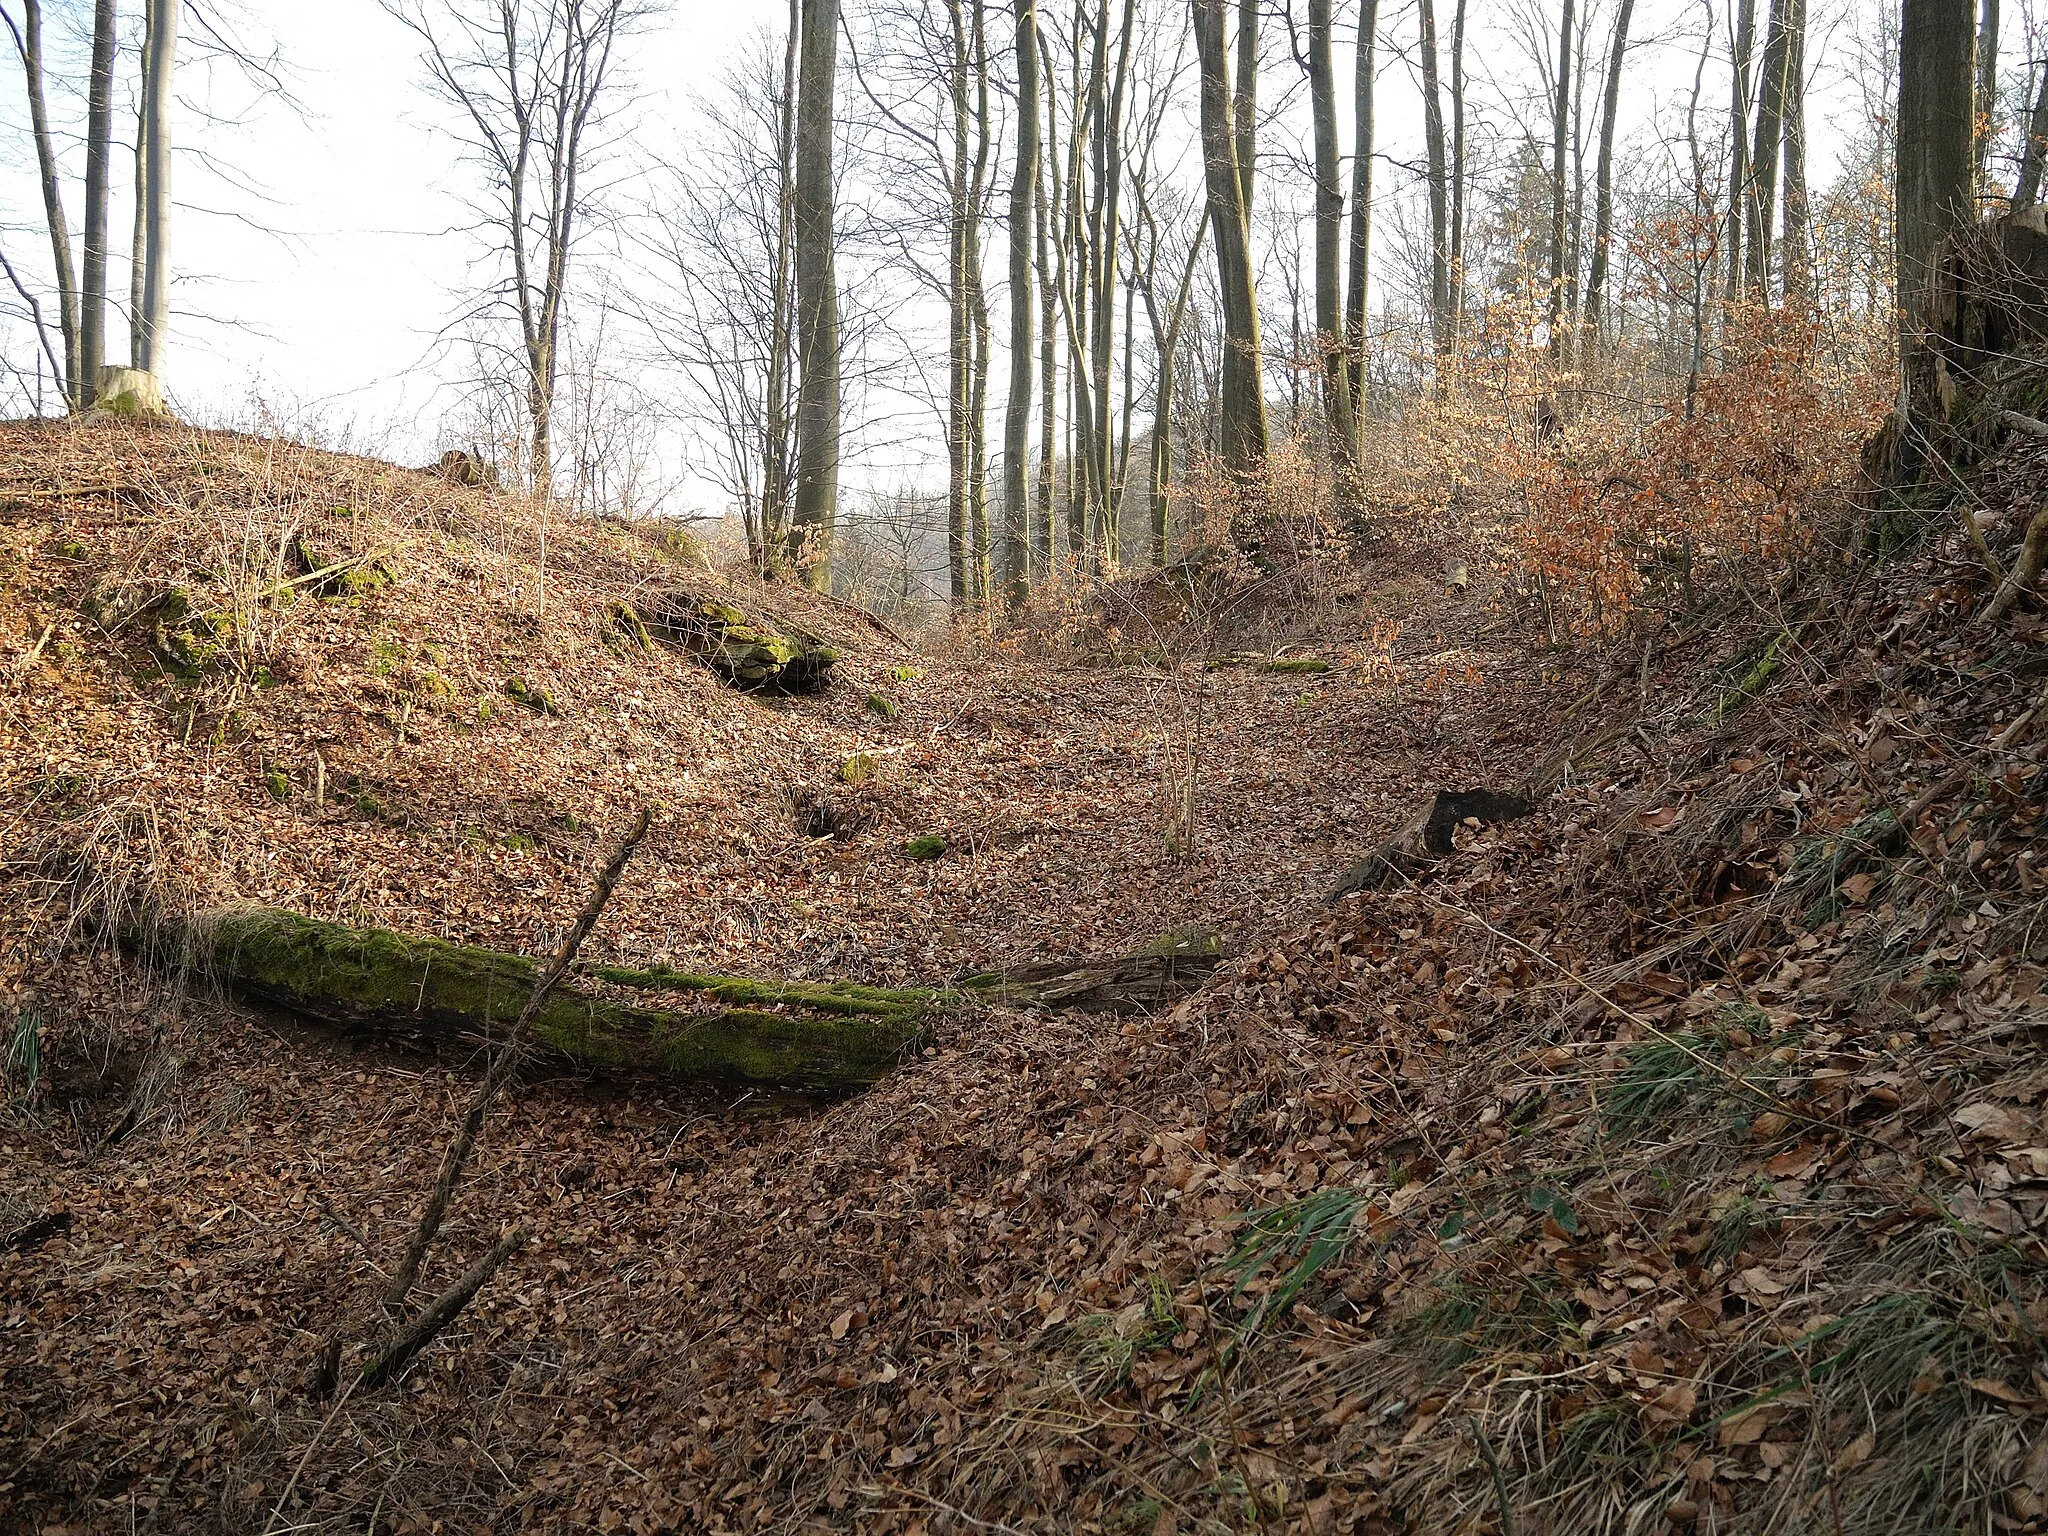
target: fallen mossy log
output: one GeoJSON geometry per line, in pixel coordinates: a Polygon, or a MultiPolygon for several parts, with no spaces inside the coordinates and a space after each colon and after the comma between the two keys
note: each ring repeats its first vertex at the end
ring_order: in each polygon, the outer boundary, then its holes
{"type": "MultiPolygon", "coordinates": [[[[942,995],[928,990],[781,982],[596,965],[559,986],[531,1023],[529,1039],[539,1055],[586,1068],[677,1080],[773,1085],[812,1094],[847,1093],[886,1077],[918,1039],[942,995]]],[[[351,928],[265,907],[211,914],[187,926],[187,953],[234,991],[354,1031],[426,1045],[501,1035],[518,1016],[534,984],[535,964],[526,957],[378,929],[351,928]]]]}

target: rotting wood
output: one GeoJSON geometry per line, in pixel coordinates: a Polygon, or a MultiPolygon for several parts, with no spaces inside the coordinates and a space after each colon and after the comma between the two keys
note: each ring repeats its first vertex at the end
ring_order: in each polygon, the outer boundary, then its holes
{"type": "MultiPolygon", "coordinates": [[[[584,1068],[677,1080],[769,1084],[815,1094],[841,1093],[867,1086],[885,1076],[919,1035],[939,996],[932,991],[766,981],[607,966],[588,968],[545,1001],[531,1024],[529,1042],[537,1057],[584,1068]],[[673,1004],[649,1005],[650,992],[673,1004]]],[[[498,1039],[518,1016],[535,980],[535,963],[529,958],[381,929],[350,928],[267,907],[211,914],[187,925],[188,951],[234,992],[363,1034],[427,1045],[498,1039]]]]}
{"type": "Polygon", "coordinates": [[[1504,794],[1481,788],[1458,791],[1440,791],[1375,850],[1357,863],[1332,888],[1324,900],[1328,905],[1356,892],[1372,890],[1419,872],[1453,850],[1456,829],[1468,820],[1489,826],[1528,815],[1533,808],[1532,801],[1517,794],[1504,794]]]}
{"type": "Polygon", "coordinates": [[[1210,931],[1167,935],[1138,951],[1107,958],[1068,957],[1043,960],[1001,972],[984,973],[961,980],[962,990],[1009,1005],[1110,1012],[1158,1007],[1193,991],[1221,962],[1226,952],[1220,937],[1210,931]]]}

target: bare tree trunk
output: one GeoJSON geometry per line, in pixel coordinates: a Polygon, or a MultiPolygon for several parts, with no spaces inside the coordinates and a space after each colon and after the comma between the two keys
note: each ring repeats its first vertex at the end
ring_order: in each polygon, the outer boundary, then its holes
{"type": "MultiPolygon", "coordinates": [[[[1054,574],[1056,477],[1058,440],[1058,341],[1057,306],[1052,255],[1054,203],[1046,182],[1057,184],[1059,172],[1055,109],[1047,112],[1044,172],[1036,193],[1034,211],[1035,260],[1041,299],[1039,322],[1040,368],[1040,451],[1034,495],[1034,536],[1038,577],[1050,580],[1054,574]]],[[[1041,71],[1050,92],[1053,73],[1042,53],[1041,71]]]]}
{"type": "Polygon", "coordinates": [[[1556,61],[1551,178],[1551,218],[1549,264],[1550,291],[1547,312],[1550,353],[1554,364],[1565,361],[1564,308],[1566,277],[1567,192],[1566,169],[1571,116],[1572,50],[1575,20],[1574,0],[1564,0],[1556,61]]]}
{"type": "Polygon", "coordinates": [[[1424,117],[1430,233],[1430,320],[1438,373],[1437,384],[1440,390],[1447,382],[1442,375],[1450,348],[1450,278],[1448,152],[1441,90],[1434,0],[1418,0],[1418,22],[1424,117]]]}
{"type": "Polygon", "coordinates": [[[1375,116],[1376,43],[1378,0],[1361,0],[1354,68],[1354,145],[1349,242],[1349,268],[1345,308],[1346,363],[1354,433],[1352,456],[1355,463],[1360,456],[1367,401],[1366,376],[1366,328],[1370,254],[1375,116]]]}
{"type": "Polygon", "coordinates": [[[801,0],[791,0],[782,76],[782,97],[778,110],[777,197],[769,344],[764,402],[763,483],[757,547],[750,553],[764,576],[779,571],[785,557],[790,515],[790,401],[788,375],[792,337],[791,267],[793,256],[793,164],[797,91],[802,33],[801,0]]]}
{"type": "Polygon", "coordinates": [[[2000,0],[1981,0],[1976,57],[1977,68],[1975,94],[1978,123],[1978,134],[1974,149],[1976,179],[1981,188],[1987,176],[1989,156],[1996,138],[1997,88],[1997,59],[2000,30],[2000,0]]]}
{"type": "Polygon", "coordinates": [[[1214,234],[1224,331],[1221,371],[1220,450],[1225,468],[1239,481],[1241,514],[1251,513],[1268,451],[1257,303],[1250,258],[1247,212],[1237,152],[1239,142],[1224,35],[1223,0],[1191,0],[1200,75],[1200,115],[1210,222],[1214,234]]]}
{"type": "MultiPolygon", "coordinates": [[[[1124,0],[1115,63],[1102,118],[1097,153],[1098,207],[1091,242],[1092,249],[1094,338],[1091,345],[1094,366],[1093,397],[1096,415],[1093,436],[1095,462],[1092,475],[1098,558],[1106,569],[1114,569],[1120,553],[1119,516],[1112,402],[1112,361],[1119,268],[1122,170],[1124,161],[1123,122],[1136,11],[1135,0],[1124,0]]],[[[1107,4],[1098,23],[1107,29],[1107,4]]]]}
{"type": "Polygon", "coordinates": [[[1468,0],[1455,0],[1450,68],[1451,88],[1450,237],[1452,302],[1452,343],[1454,355],[1461,349],[1465,300],[1465,236],[1467,189],[1467,164],[1464,61],[1468,0]]]}
{"type": "Polygon", "coordinates": [[[2044,63],[2041,80],[2030,117],[2013,200],[2015,208],[2033,206],[2039,203],[2043,182],[2044,162],[2048,162],[2048,63],[2044,63]]]}
{"type": "Polygon", "coordinates": [[[1752,98],[1752,60],[1754,41],[1756,0],[1740,0],[1733,40],[1733,77],[1731,107],[1731,163],[1727,197],[1725,305],[1732,308],[1742,291],[1744,217],[1750,194],[1750,174],[1748,136],[1752,98]]]}
{"type": "Polygon", "coordinates": [[[1745,278],[1752,299],[1765,307],[1771,302],[1770,281],[1775,226],[1778,172],[1781,155],[1786,94],[1787,29],[1786,0],[1771,0],[1769,20],[1751,157],[1750,195],[1748,200],[1745,278]]]}
{"type": "Polygon", "coordinates": [[[947,539],[950,601],[957,613],[972,601],[969,561],[969,419],[972,366],[972,337],[969,312],[968,234],[972,216],[968,206],[970,119],[968,100],[969,46],[961,0],[945,0],[950,52],[948,75],[952,125],[951,168],[948,178],[948,253],[947,294],[949,329],[946,429],[948,462],[947,539]]]}
{"type": "Polygon", "coordinates": [[[1608,62],[1597,163],[1594,243],[1587,284],[1586,311],[1586,331],[1590,344],[1597,350],[1601,344],[1602,308],[1610,258],[1613,219],[1612,176],[1613,151],[1621,81],[1634,0],[1620,0],[1608,62]]]}
{"type": "MultiPolygon", "coordinates": [[[[48,116],[44,72],[43,15],[40,0],[26,0],[24,29],[13,34],[23,63],[48,238],[51,244],[63,350],[64,377],[58,381],[70,410],[84,408],[80,369],[79,300],[68,225],[62,197],[59,162],[48,116]]],[[[7,25],[13,30],[13,17],[7,16],[7,25]]]]}
{"type": "Polygon", "coordinates": [[[839,0],[802,0],[802,41],[796,129],[793,217],[798,340],[798,469],[790,534],[806,583],[822,591],[830,588],[831,535],[836,517],[840,436],[840,337],[835,265],[832,163],[833,103],[839,0]]]}
{"type": "MultiPolygon", "coordinates": [[[[142,370],[144,353],[143,332],[146,249],[146,224],[148,205],[147,145],[148,131],[146,105],[138,103],[133,153],[133,204],[131,229],[128,315],[130,336],[130,367],[142,370]]],[[[145,57],[147,52],[146,34],[149,9],[145,3],[145,57]]]]}
{"type": "Polygon", "coordinates": [[[1247,227],[1255,204],[1254,191],[1257,133],[1257,79],[1259,64],[1259,0],[1239,0],[1238,26],[1236,38],[1237,70],[1235,93],[1232,103],[1234,148],[1247,227]]]}
{"type": "Polygon", "coordinates": [[[80,316],[81,404],[91,404],[106,360],[106,327],[110,182],[112,145],[112,81],[115,58],[117,12],[115,0],[96,0],[88,103],[85,224],[83,255],[83,291],[80,316]]]}
{"type": "Polygon", "coordinates": [[[1034,345],[1033,232],[1038,199],[1039,83],[1036,0],[1014,0],[1018,97],[1014,168],[1009,209],[1008,277],[1010,309],[1009,380],[1004,443],[1003,534],[998,568],[1004,603],[1014,606],[1025,600],[1029,581],[1029,420],[1032,403],[1032,349],[1034,345]]]}
{"type": "Polygon", "coordinates": [[[1344,194],[1341,176],[1332,49],[1332,0],[1309,0],[1309,58],[1315,170],[1315,297],[1316,345],[1322,383],[1322,404],[1334,466],[1341,477],[1351,464],[1356,437],[1346,359],[1346,330],[1342,307],[1342,273],[1344,194]]]}
{"type": "Polygon", "coordinates": [[[1810,200],[1806,169],[1806,61],[1806,0],[1788,0],[1788,27],[1785,78],[1783,264],[1785,297],[1789,304],[1804,308],[1813,300],[1812,263],[1808,231],[1810,200]]]}
{"type": "Polygon", "coordinates": [[[1902,372],[1902,448],[1893,472],[1903,479],[1916,478],[1924,459],[1921,428],[1945,418],[1939,381],[1940,359],[1926,344],[1939,325],[1936,282],[1943,243],[1973,220],[1975,25],[1971,0],[1903,0],[1900,40],[1900,83],[1897,120],[1896,250],[1902,372]]]}
{"type": "Polygon", "coordinates": [[[145,60],[145,116],[147,124],[147,203],[142,324],[142,369],[162,376],[169,318],[171,198],[171,121],[175,57],[182,0],[149,0],[150,20],[145,60]]]}
{"type": "Polygon", "coordinates": [[[986,608],[991,598],[986,422],[991,333],[982,248],[982,216],[987,200],[987,181],[992,139],[984,0],[970,0],[970,64],[975,95],[975,154],[966,190],[963,270],[970,332],[970,374],[968,390],[968,499],[972,596],[976,604],[986,608]]]}

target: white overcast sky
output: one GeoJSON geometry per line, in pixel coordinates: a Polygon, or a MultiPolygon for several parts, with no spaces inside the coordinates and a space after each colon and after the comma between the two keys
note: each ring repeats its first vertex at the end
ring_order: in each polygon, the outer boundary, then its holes
{"type": "MultiPolygon", "coordinates": [[[[473,184],[439,104],[423,91],[418,41],[372,0],[209,0],[248,45],[276,49],[301,113],[253,97],[244,83],[183,58],[177,130],[174,326],[168,374],[175,401],[198,421],[250,423],[259,397],[289,426],[312,418],[330,434],[353,425],[358,443],[407,455],[438,449],[434,428],[451,402],[444,383],[462,368],[435,340],[461,303],[476,242],[461,232],[464,192],[473,184]]],[[[712,84],[753,35],[786,25],[787,0],[670,0],[666,16],[631,43],[624,60],[636,100],[626,111],[651,155],[667,155],[690,137],[694,95],[712,84]]],[[[1642,136],[1655,116],[1676,132],[1673,102],[1691,86],[1701,0],[1642,0],[1628,70],[1625,133],[1642,136]]],[[[0,71],[0,246],[27,276],[49,282],[20,71],[10,57],[0,71]]],[[[1823,185],[1846,133],[1834,126],[1855,109],[1845,62],[1888,0],[1816,0],[1814,180],[1823,185]]],[[[1474,107],[1498,134],[1508,109],[1478,102],[1495,82],[1514,90],[1533,77],[1509,38],[1555,13],[1555,0],[1472,0],[1474,107]]],[[[1381,194],[1412,197],[1413,177],[1393,162],[1418,160],[1419,113],[1407,63],[1389,46],[1382,51],[1381,194]]],[[[60,67],[82,64],[79,33],[90,13],[89,0],[46,0],[60,67]]],[[[67,186],[74,236],[80,215],[76,144],[83,104],[68,86],[52,102],[73,155],[67,186]]],[[[1382,35],[1394,46],[1413,36],[1412,6],[1382,0],[1382,35]]],[[[1276,24],[1269,40],[1272,90],[1299,79],[1276,24]]],[[[1718,136],[1726,106],[1725,75],[1710,74],[1702,114],[1718,136]]],[[[113,285],[126,283],[126,211],[117,201],[113,285]]],[[[2008,5],[2008,71],[2023,58],[2021,5],[2008,5]]],[[[992,47],[1008,47],[1009,5],[990,5],[992,47]]],[[[1185,17],[1185,0],[1157,0],[1167,18],[1185,17]]],[[[1261,145],[1287,156],[1284,133],[1261,145]]],[[[700,485],[688,499],[702,507],[710,497],[700,485]]],[[[1347,34],[1353,5],[1339,4],[1347,34]]],[[[141,0],[121,0],[131,19],[141,0]]],[[[0,0],[18,18],[20,0],[0,0]]]]}

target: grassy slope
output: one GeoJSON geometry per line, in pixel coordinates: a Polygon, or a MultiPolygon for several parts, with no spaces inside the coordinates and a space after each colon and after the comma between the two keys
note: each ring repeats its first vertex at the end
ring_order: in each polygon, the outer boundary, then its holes
{"type": "MultiPolygon", "coordinates": [[[[589,564],[521,651],[516,551],[462,595],[390,609],[442,556],[416,555],[394,595],[307,616],[339,633],[265,710],[305,709],[369,785],[404,793],[414,824],[267,804],[246,744],[184,745],[168,683],[120,685],[90,653],[45,674],[72,702],[61,718],[12,700],[15,739],[56,732],[109,799],[148,788],[180,881],[281,889],[344,850],[379,876],[355,894],[463,937],[523,938],[566,905],[597,838],[486,853],[451,830],[571,787],[600,828],[627,803],[621,746],[696,798],[606,939],[614,953],[866,968],[883,977],[1224,915],[1253,951],[1171,1017],[1129,1022],[992,1013],[865,1097],[814,1117],[753,1123],[637,1089],[538,1088],[507,1111],[453,1229],[464,1254],[516,1218],[535,1240],[402,1390],[357,1404],[312,1457],[289,1517],[307,1528],[768,1529],[961,1529],[949,1509],[1028,1530],[1497,1529],[1503,1487],[1520,1529],[1913,1530],[2041,1523],[2043,1179],[2038,739],[1986,747],[2041,688],[2039,626],[1979,636],[1961,624],[1968,589],[1931,557],[1795,612],[1728,617],[1620,672],[1576,719],[1509,667],[1452,694],[1422,665],[1375,688],[1230,670],[1204,705],[1207,838],[1192,861],[1159,857],[1143,675],[934,664],[894,728],[859,711],[895,653],[847,633],[855,686],[837,699],[770,707],[732,698],[679,662],[654,686],[587,638],[619,569],[589,564]],[[1477,837],[1436,883],[1315,912],[1312,894],[1436,782],[1507,778],[1556,734],[1637,714],[1643,729],[1532,821],[1477,837]],[[558,694],[568,723],[514,715],[481,732],[432,715],[415,743],[339,694],[385,617],[471,632],[465,704],[515,661],[558,694]],[[793,837],[765,769],[813,782],[837,752],[901,742],[921,766],[894,791],[904,824],[1016,828],[926,872],[900,874],[890,829],[819,847],[793,837]],[[719,858],[733,878],[831,912],[833,945],[708,923],[678,891],[719,858]],[[1963,766],[1906,842],[1872,834],[1874,811],[1905,808],[1963,766]],[[1237,1290],[1244,1212],[1273,1208],[1267,1264],[1237,1290]],[[1716,708],[1788,630],[1754,699],[1720,719],[1716,708]],[[1335,1239],[1312,1275],[1292,1240],[1316,1221],[1335,1239]],[[597,713],[633,686],[662,727],[597,713]]],[[[19,1519],[170,1530],[259,1528],[324,1414],[294,1392],[322,1337],[354,1331],[467,1080],[202,1009],[169,1026],[174,1063],[141,1131],[96,1155],[51,1107],[87,1087],[86,1038],[122,1073],[146,1030],[87,961],[28,969],[9,958],[17,1000],[63,1017],[49,1095],[0,1137],[16,1211],[68,1210],[70,1230],[0,1264],[0,1438],[29,1448],[0,1497],[19,1519]]],[[[19,522],[10,597],[28,628],[78,598],[43,563],[60,526],[19,522]]],[[[119,548],[150,549],[161,519],[135,514],[119,548]]],[[[42,808],[16,826],[43,836],[71,823],[42,808]]]]}

